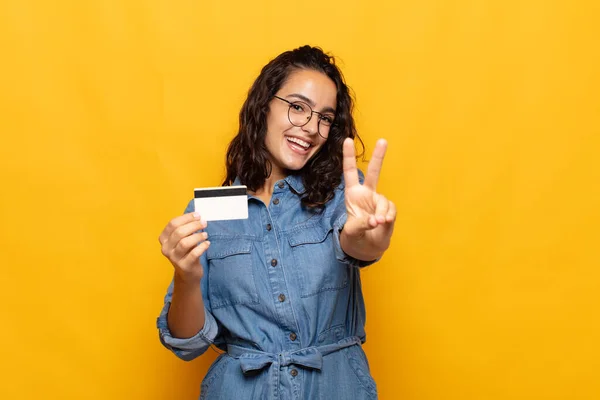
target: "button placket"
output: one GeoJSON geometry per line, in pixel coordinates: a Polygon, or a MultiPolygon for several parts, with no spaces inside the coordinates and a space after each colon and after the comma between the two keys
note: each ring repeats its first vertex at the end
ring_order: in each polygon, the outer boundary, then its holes
{"type": "MultiPolygon", "coordinates": [[[[279,227],[277,219],[278,214],[282,209],[279,207],[265,207],[264,211],[263,228],[265,257],[264,261],[267,271],[270,287],[273,291],[271,297],[276,314],[280,317],[282,322],[281,329],[282,339],[286,341],[289,347],[296,349],[301,344],[298,337],[290,336],[291,333],[297,336],[298,324],[295,314],[292,308],[291,299],[287,297],[288,283],[285,278],[284,271],[285,260],[278,246],[278,234],[275,228],[279,227]]],[[[280,204],[285,195],[280,189],[276,188],[273,197],[272,204],[280,204]]]]}

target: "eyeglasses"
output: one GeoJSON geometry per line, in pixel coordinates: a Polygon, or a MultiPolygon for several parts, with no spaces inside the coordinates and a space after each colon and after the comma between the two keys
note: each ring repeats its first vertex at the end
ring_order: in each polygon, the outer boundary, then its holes
{"type": "Polygon", "coordinates": [[[275,95],[274,97],[289,104],[288,114],[288,118],[291,124],[295,126],[300,127],[307,125],[312,118],[313,113],[318,115],[318,123],[317,125],[319,134],[322,138],[327,139],[330,129],[334,122],[335,116],[330,113],[322,113],[315,111],[313,111],[309,104],[301,101],[297,101],[291,102],[285,99],[275,95]]]}

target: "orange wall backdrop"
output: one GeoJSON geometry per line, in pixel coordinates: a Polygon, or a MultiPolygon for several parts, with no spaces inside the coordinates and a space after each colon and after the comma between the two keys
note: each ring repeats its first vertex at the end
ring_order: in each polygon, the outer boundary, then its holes
{"type": "Polygon", "coordinates": [[[367,2],[334,0],[328,2],[112,0],[1,0],[0,5],[0,231],[2,291],[0,399],[196,399],[200,381],[215,353],[186,364],[161,347],[154,324],[173,270],[160,253],[157,237],[166,222],[182,212],[195,187],[221,183],[225,148],[234,133],[241,103],[263,64],[280,52],[309,42],[337,54],[348,81],[357,94],[357,122],[370,154],[378,137],[388,138],[389,148],[379,189],[396,202],[399,211],[394,243],[382,261],[362,273],[368,308],[368,341],[365,347],[382,399],[427,400],[600,399],[600,44],[598,1],[444,0],[367,2]]]}

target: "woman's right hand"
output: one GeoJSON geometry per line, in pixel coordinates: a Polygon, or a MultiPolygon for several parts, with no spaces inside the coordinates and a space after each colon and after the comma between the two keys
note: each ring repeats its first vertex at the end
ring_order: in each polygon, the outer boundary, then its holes
{"type": "Polygon", "coordinates": [[[198,284],[203,275],[203,268],[200,262],[200,257],[209,247],[211,243],[207,240],[207,232],[197,232],[206,228],[207,222],[202,219],[198,213],[193,212],[182,215],[175,218],[170,221],[159,236],[159,240],[162,254],[169,259],[175,270],[175,278],[185,283],[189,283],[198,284]]]}

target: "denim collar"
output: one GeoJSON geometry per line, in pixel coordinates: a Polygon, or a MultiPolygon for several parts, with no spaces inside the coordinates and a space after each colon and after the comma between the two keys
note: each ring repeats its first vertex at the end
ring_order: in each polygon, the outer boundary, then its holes
{"type": "MultiPolygon", "coordinates": [[[[303,182],[303,180],[301,176],[296,174],[291,174],[286,177],[283,180],[288,183],[288,184],[293,190],[295,192],[300,194],[304,193],[305,189],[303,182]]],[[[239,177],[236,177],[233,183],[233,186],[241,185],[241,181],[240,181],[239,177]]]]}
{"type": "Polygon", "coordinates": [[[300,175],[292,174],[293,175],[289,175],[284,179],[295,192],[300,194],[304,193],[305,189],[302,177],[300,175]]]}

